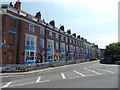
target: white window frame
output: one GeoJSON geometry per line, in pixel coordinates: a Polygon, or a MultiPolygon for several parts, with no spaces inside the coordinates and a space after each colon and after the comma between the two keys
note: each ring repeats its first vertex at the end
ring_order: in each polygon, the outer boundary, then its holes
{"type": "Polygon", "coordinates": [[[60,48],[61,50],[65,50],[65,43],[60,43],[60,48]]]}
{"type": "Polygon", "coordinates": [[[59,42],[56,42],[56,49],[59,49],[59,42]]]}
{"type": "Polygon", "coordinates": [[[52,37],[52,31],[49,31],[49,37],[53,38],[52,37]]]}
{"type": "Polygon", "coordinates": [[[70,37],[69,40],[70,44],[72,41],[70,37]]]}
{"type": "Polygon", "coordinates": [[[64,35],[61,35],[61,41],[64,41],[64,35]]]}
{"type": "Polygon", "coordinates": [[[35,28],[34,24],[30,23],[29,24],[29,30],[30,32],[34,32],[34,28],[35,28]],[[32,25],[32,29],[31,27],[32,25]]]}
{"type": "Polygon", "coordinates": [[[35,56],[36,58],[36,51],[32,50],[25,50],[25,54],[24,61],[36,61],[35,56]],[[26,54],[27,54],[28,51],[29,53],[29,58],[30,56],[30,52],[34,52],[34,59],[32,60],[30,59],[26,60],[27,58],[26,54]]]}
{"type": "Polygon", "coordinates": [[[73,51],[73,45],[69,45],[69,50],[72,51],[73,51]]]}
{"type": "Polygon", "coordinates": [[[66,51],[68,51],[68,44],[66,44],[66,51]]]}
{"type": "Polygon", "coordinates": [[[36,40],[37,36],[32,35],[28,34],[25,34],[25,46],[31,46],[32,46],[31,43],[31,38],[32,38],[36,39],[33,41],[35,41],[33,46],[37,46],[36,45],[36,40]],[[27,37],[30,37],[30,44],[28,45],[27,44],[27,37]]]}
{"type": "Polygon", "coordinates": [[[56,38],[58,41],[59,37],[59,34],[57,32],[56,34],[56,38]]]}
{"type": "Polygon", "coordinates": [[[45,27],[40,27],[40,34],[44,36],[45,34],[45,27]]]}
{"type": "Polygon", "coordinates": [[[40,38],[40,48],[44,48],[44,38],[40,38]]]}
{"type": "Polygon", "coordinates": [[[53,52],[49,51],[47,51],[47,56],[47,60],[49,60],[53,59],[54,61],[54,56],[53,52]],[[52,58],[48,58],[50,56],[52,58]]]}
{"type": "Polygon", "coordinates": [[[68,37],[66,37],[66,42],[68,42],[68,37]]]}
{"type": "Polygon", "coordinates": [[[54,49],[54,41],[52,40],[47,39],[47,48],[54,49]],[[49,45],[48,47],[48,43],[50,43],[49,45]],[[50,47],[49,48],[49,46],[50,46],[50,47]]]}

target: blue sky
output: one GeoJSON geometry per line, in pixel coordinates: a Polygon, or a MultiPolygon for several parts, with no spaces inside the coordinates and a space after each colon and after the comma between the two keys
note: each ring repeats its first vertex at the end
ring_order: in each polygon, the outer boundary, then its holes
{"type": "MultiPolygon", "coordinates": [[[[97,44],[99,47],[100,48],[105,48],[105,46],[111,43],[119,41],[118,40],[118,0],[30,0],[27,2],[28,0],[24,1],[23,3],[22,1],[22,10],[23,10],[30,13],[30,14],[35,15],[36,12],[40,11],[42,14],[42,18],[44,18],[46,22],[48,22],[52,20],[55,20],[57,28],[58,27],[60,27],[60,25],[64,25],[65,27],[65,31],[69,29],[73,30],[72,31],[72,33],[77,33],[77,35],[80,35],[89,41],[89,42],[97,44]]],[[[12,0],[10,1],[14,1],[16,0],[12,0]]]]}

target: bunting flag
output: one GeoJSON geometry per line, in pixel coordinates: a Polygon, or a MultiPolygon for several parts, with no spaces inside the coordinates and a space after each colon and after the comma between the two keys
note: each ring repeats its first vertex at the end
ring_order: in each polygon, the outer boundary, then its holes
{"type": "Polygon", "coordinates": [[[80,55],[82,54],[78,53],[79,56],[82,56],[80,55]]]}
{"type": "Polygon", "coordinates": [[[43,23],[46,24],[47,24],[44,19],[43,18],[43,23]]]}
{"type": "Polygon", "coordinates": [[[75,52],[73,55],[76,56],[75,52]]]}

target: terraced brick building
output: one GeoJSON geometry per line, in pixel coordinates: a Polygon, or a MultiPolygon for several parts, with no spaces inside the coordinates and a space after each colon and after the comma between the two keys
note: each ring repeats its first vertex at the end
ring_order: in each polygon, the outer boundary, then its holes
{"type": "Polygon", "coordinates": [[[92,57],[92,44],[85,39],[79,35],[77,37],[76,33],[71,34],[71,30],[66,30],[66,33],[63,25],[59,27],[59,28],[55,26],[55,21],[53,20],[48,23],[43,19],[41,17],[41,13],[39,12],[37,12],[35,16],[32,15],[22,10],[21,9],[21,3],[22,2],[18,1],[14,4],[16,5],[12,5],[12,3],[8,4],[2,4],[1,7],[0,13],[2,16],[2,61],[3,64],[30,64],[48,62],[62,61],[77,60],[84,60],[91,59],[92,57]]]}

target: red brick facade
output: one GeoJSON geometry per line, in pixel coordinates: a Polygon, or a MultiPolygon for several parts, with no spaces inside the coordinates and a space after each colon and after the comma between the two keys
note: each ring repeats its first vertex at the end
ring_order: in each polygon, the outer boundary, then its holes
{"type": "MultiPolygon", "coordinates": [[[[37,13],[35,17],[23,11],[17,6],[17,9],[8,5],[2,5],[2,11],[3,9],[2,16],[2,44],[3,42],[2,49],[2,63],[5,64],[23,64],[27,62],[24,62],[28,60],[27,59],[28,56],[32,57],[27,61],[32,61],[31,59],[36,62],[36,58],[39,57],[40,57],[40,59],[39,63],[44,62],[53,62],[57,60],[61,61],[70,60],[76,60],[87,59],[91,59],[92,49],[92,44],[85,39],[80,37],[81,36],[76,36],[76,34],[72,34],[68,31],[70,31],[69,29],[66,33],[64,30],[64,26],[62,26],[59,28],[55,27],[55,23],[56,22],[52,21],[49,23],[45,24],[43,20],[41,20],[41,16],[40,12],[37,13]],[[59,45],[59,48],[57,49],[56,43],[60,44],[59,45]],[[59,36],[58,40],[57,38],[56,34],[60,35],[59,36]],[[41,48],[42,43],[44,43],[44,46],[42,47],[41,48]],[[53,54],[52,57],[49,55],[53,54]],[[44,33],[43,35],[40,33],[44,33]],[[52,35],[52,37],[49,36],[52,35]],[[50,45],[47,44],[49,43],[50,45]],[[62,39],[63,37],[63,41],[62,39]],[[63,48],[62,46],[63,44],[63,48]],[[68,51],[67,49],[68,47],[68,51]],[[71,47],[71,51],[70,49],[71,47]]],[[[17,3],[20,4],[22,3],[17,3]]]]}

